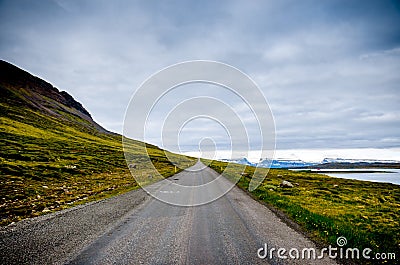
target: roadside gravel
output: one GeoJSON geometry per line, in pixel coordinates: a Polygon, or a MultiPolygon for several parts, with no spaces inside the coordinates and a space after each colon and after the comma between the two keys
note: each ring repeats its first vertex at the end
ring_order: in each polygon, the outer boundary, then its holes
{"type": "Polygon", "coordinates": [[[150,198],[144,190],[138,189],[125,194],[95,202],[89,203],[72,208],[26,220],[0,228],[0,264],[61,264],[83,248],[88,244],[115,225],[115,223],[120,221],[122,217],[128,213],[132,214],[144,201],[150,198]]]}

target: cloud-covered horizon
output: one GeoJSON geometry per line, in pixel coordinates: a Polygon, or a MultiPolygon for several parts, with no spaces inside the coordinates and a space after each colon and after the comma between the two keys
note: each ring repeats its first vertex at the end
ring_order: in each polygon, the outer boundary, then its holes
{"type": "MultiPolygon", "coordinates": [[[[60,89],[70,93],[87,108],[96,121],[108,129],[121,133],[125,111],[131,96],[144,80],[164,67],[186,60],[214,60],[233,65],[251,77],[259,86],[269,103],[275,118],[278,149],[400,148],[400,5],[398,1],[118,1],[68,1],[64,0],[18,1],[0,1],[0,57],[48,81],[60,89]]],[[[193,132],[184,144],[196,146],[192,139],[198,139],[195,128],[190,128],[193,132]]],[[[199,137],[205,133],[198,130],[199,137]]],[[[153,143],[160,144],[156,138],[153,143]]]]}

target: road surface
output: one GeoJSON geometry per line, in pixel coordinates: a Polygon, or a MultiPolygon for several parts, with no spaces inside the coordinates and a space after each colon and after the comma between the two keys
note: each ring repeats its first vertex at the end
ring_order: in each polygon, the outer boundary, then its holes
{"type": "MultiPolygon", "coordinates": [[[[255,201],[235,186],[229,193],[210,203],[199,206],[184,207],[167,204],[148,195],[142,190],[137,190],[105,200],[80,206],[52,214],[23,221],[0,230],[0,264],[335,264],[333,260],[291,259],[287,252],[294,247],[301,253],[303,248],[317,248],[311,241],[289,227],[267,208],[255,201]],[[284,248],[288,251],[283,254],[288,259],[280,259],[275,251],[271,257],[259,258],[256,252],[267,244],[268,252],[273,248],[284,248]]],[[[179,173],[163,184],[155,184],[153,192],[159,192],[161,196],[177,196],[175,183],[189,186],[210,183],[219,176],[216,172],[198,163],[191,170],[179,173]]],[[[183,195],[183,201],[188,200],[196,201],[196,197],[208,195],[195,193],[183,195]]],[[[219,178],[218,186],[226,184],[227,180],[219,178]]],[[[258,254],[263,255],[265,250],[261,250],[258,254]]]]}

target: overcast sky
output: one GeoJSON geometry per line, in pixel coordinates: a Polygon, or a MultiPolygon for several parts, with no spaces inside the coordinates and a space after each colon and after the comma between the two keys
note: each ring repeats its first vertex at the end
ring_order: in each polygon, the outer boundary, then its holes
{"type": "MultiPolygon", "coordinates": [[[[27,1],[0,1],[0,57],[48,81],[61,90],[67,91],[84,104],[95,120],[108,129],[121,133],[125,111],[131,96],[144,80],[157,71],[172,64],[189,60],[214,60],[233,65],[251,77],[259,86],[268,100],[275,119],[277,144],[277,149],[400,148],[400,1],[228,1],[115,1],[55,0],[27,1]]],[[[187,145],[199,138],[190,138],[190,131],[197,132],[195,123],[186,129],[187,145]]],[[[209,135],[227,134],[221,128],[210,125],[209,135]]],[[[159,144],[156,138],[153,143],[159,144]]]]}

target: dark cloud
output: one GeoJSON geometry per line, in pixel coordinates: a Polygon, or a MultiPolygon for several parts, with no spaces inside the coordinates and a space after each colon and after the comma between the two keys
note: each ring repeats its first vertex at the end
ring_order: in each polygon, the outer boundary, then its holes
{"type": "MultiPolygon", "coordinates": [[[[223,61],[241,69],[255,80],[267,97],[275,117],[277,132],[277,146],[282,149],[311,148],[387,148],[400,146],[400,109],[400,6],[398,1],[114,1],[28,1],[0,1],[0,57],[5,59],[49,81],[61,89],[66,90],[84,103],[96,120],[109,129],[121,132],[124,113],[130,97],[137,87],[153,73],[171,64],[192,59],[206,59],[223,61]]],[[[193,134],[193,139],[198,139],[203,132],[199,129],[199,134],[193,134]]],[[[240,109],[240,105],[226,97],[228,101],[240,109]]],[[[249,132],[256,131],[249,120],[249,132]]]]}

